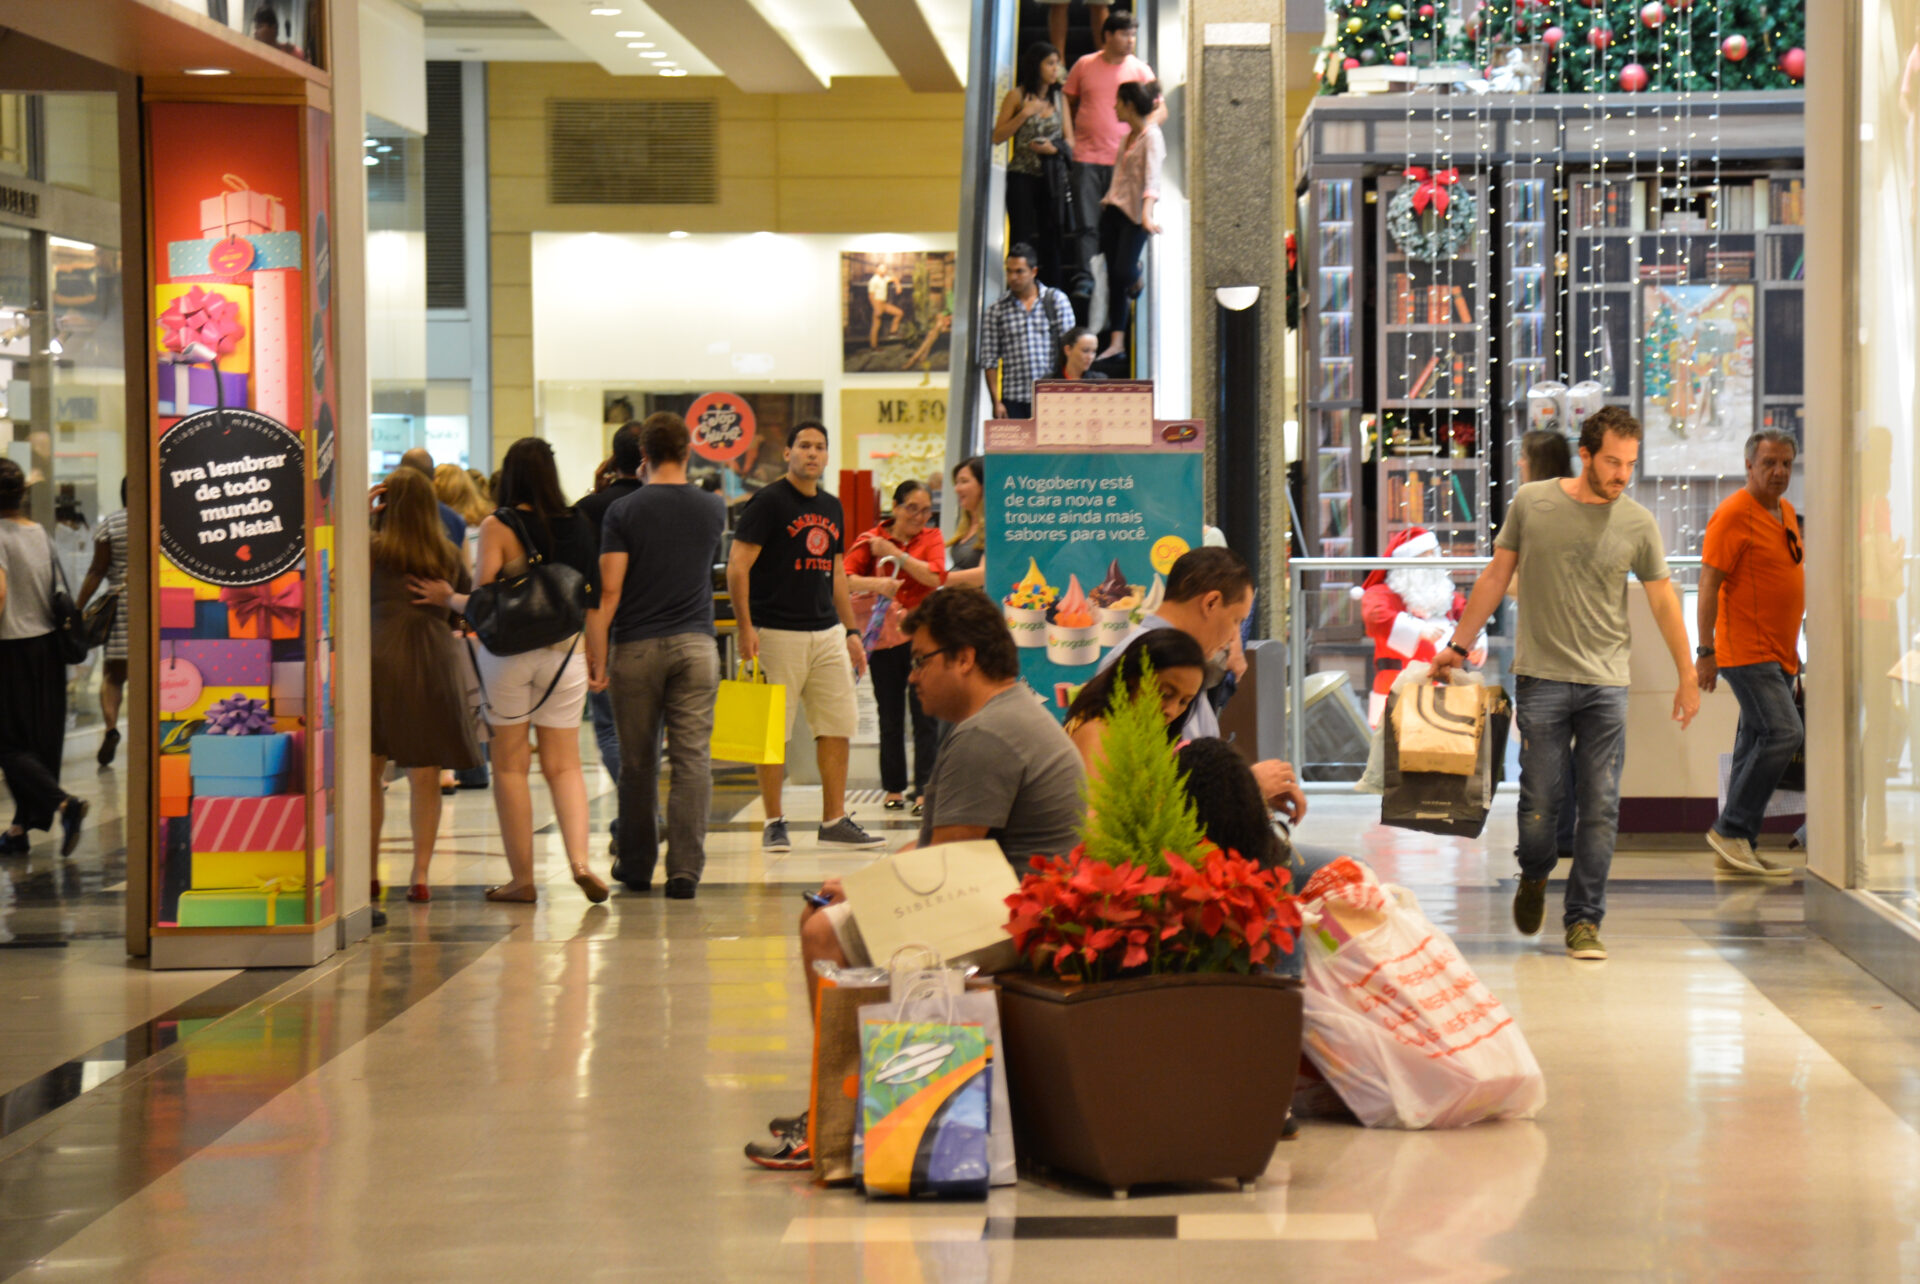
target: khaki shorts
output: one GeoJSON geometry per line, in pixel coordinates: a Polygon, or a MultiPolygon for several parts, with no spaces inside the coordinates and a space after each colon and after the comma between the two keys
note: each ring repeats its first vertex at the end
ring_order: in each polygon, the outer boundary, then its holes
{"type": "Polygon", "coordinates": [[[790,739],[797,709],[803,706],[814,737],[852,738],[857,722],[853,675],[845,629],[837,626],[813,632],[762,628],[759,632],[759,660],[769,682],[786,687],[784,734],[790,739]]]}
{"type": "Polygon", "coordinates": [[[849,902],[841,901],[823,908],[822,912],[833,927],[848,966],[855,967],[871,966],[871,959],[855,919],[849,902]]]}

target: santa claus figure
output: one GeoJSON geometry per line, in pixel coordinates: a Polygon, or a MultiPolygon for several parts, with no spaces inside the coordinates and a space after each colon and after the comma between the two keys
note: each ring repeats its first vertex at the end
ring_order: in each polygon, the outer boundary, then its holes
{"type": "MultiPolygon", "coordinates": [[[[1388,694],[1401,672],[1409,663],[1430,661],[1450,637],[1466,602],[1449,573],[1440,567],[1419,567],[1418,560],[1439,557],[1438,539],[1426,529],[1415,526],[1397,532],[1388,543],[1387,557],[1407,560],[1407,567],[1372,571],[1359,591],[1365,628],[1375,647],[1375,674],[1369,712],[1370,723],[1377,727],[1385,710],[1388,694]]],[[[1478,664],[1484,660],[1485,633],[1476,641],[1470,662],[1478,664]]]]}

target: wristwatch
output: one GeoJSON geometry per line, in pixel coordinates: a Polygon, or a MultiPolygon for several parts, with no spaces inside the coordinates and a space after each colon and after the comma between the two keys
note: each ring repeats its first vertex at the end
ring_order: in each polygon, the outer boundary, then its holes
{"type": "Polygon", "coordinates": [[[1715,649],[1711,646],[1700,646],[1696,648],[1696,658],[1707,658],[1715,655],[1715,649]]]}
{"type": "Polygon", "coordinates": [[[846,635],[851,638],[859,638],[863,637],[862,630],[849,627],[846,630],[846,635]]]}

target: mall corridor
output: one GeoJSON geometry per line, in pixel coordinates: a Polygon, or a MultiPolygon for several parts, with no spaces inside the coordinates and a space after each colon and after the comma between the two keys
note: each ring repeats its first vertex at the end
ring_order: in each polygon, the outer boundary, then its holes
{"type": "MultiPolygon", "coordinates": [[[[862,858],[757,852],[757,804],[736,784],[716,797],[714,859],[695,902],[623,894],[591,907],[571,884],[554,835],[540,836],[541,905],[486,905],[479,892],[505,868],[488,798],[464,792],[446,814],[427,906],[388,897],[389,927],[313,970],[231,973],[127,971],[114,929],[120,870],[109,823],[76,861],[35,860],[0,883],[0,1199],[0,1280],[177,1280],[278,1279],[558,1279],[970,1281],[1355,1277],[1377,1279],[1901,1279],[1915,1274],[1920,1202],[1920,1015],[1805,929],[1798,876],[1783,884],[1713,878],[1706,853],[1623,852],[1614,865],[1611,959],[1593,966],[1510,930],[1510,808],[1471,843],[1383,830],[1363,802],[1316,797],[1311,830],[1407,886],[1516,1015],[1546,1071],[1549,1102],[1537,1120],[1430,1133],[1361,1130],[1351,1122],[1307,1118],[1250,1193],[1223,1185],[1142,1190],[1124,1204],[1085,1184],[1030,1175],[979,1203],[884,1204],[745,1163],[740,1146],[805,1098],[811,1043],[792,930],[801,890],[862,858]]],[[[1120,1127],[1178,1128],[1183,1090],[1172,1084],[1120,1127]]],[[[388,827],[386,870],[405,860],[404,828],[388,827]]],[[[611,804],[599,778],[596,816],[611,804]]]]}

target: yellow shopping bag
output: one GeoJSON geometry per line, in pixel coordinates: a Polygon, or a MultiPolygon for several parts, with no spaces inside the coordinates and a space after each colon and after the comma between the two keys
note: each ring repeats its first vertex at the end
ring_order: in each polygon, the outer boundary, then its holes
{"type": "Polygon", "coordinates": [[[756,764],[777,764],[784,763],[786,690],[783,685],[768,683],[757,659],[742,667],[742,679],[719,682],[710,755],[713,759],[756,764]]]}

